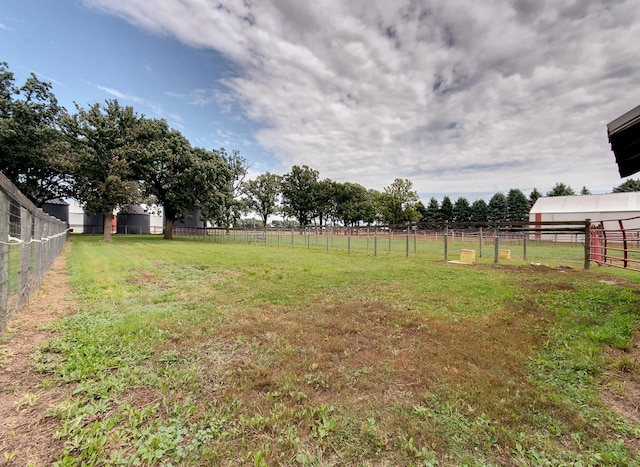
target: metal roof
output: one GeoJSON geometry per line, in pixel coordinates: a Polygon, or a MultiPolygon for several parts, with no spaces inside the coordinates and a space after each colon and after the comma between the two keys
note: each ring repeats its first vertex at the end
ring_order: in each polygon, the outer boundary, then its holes
{"type": "Polygon", "coordinates": [[[531,214],[540,213],[620,213],[623,215],[635,215],[635,213],[640,213],[640,192],[627,192],[623,193],[617,193],[590,195],[562,196],[554,197],[542,197],[537,200],[530,212],[531,214]]]}
{"type": "Polygon", "coordinates": [[[608,137],[613,151],[615,155],[621,177],[626,177],[640,171],[640,106],[638,106],[623,115],[610,122],[607,126],[608,137]]]}

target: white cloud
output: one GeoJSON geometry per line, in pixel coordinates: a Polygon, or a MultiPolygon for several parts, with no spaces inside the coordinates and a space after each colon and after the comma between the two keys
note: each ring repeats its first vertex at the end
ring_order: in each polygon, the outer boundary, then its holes
{"type": "Polygon", "coordinates": [[[121,99],[127,101],[131,101],[137,103],[143,103],[145,102],[144,98],[131,94],[125,93],[113,88],[107,87],[100,85],[95,86],[100,90],[117,98],[117,99],[121,99]]]}
{"type": "Polygon", "coordinates": [[[605,124],[640,103],[640,63],[637,59],[637,45],[640,41],[640,11],[635,0],[556,1],[492,0],[480,3],[467,0],[449,0],[445,2],[368,0],[303,2],[288,0],[252,2],[222,1],[217,7],[198,0],[151,2],[144,0],[85,0],[90,5],[119,16],[144,29],[174,36],[189,45],[217,50],[241,67],[241,75],[224,80],[228,93],[201,91],[192,95],[194,105],[214,102],[230,111],[239,107],[259,126],[255,140],[278,158],[282,172],[297,164],[306,164],[320,171],[321,176],[381,188],[397,177],[410,178],[419,192],[483,192],[513,188],[547,190],[559,180],[578,188],[586,184],[593,192],[609,190],[620,181],[606,138],[605,124]]]}

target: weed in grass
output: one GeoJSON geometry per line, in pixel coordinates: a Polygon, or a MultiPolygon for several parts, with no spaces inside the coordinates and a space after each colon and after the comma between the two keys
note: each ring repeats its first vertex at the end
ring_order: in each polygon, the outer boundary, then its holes
{"type": "Polygon", "coordinates": [[[15,402],[14,406],[16,411],[20,411],[26,407],[33,407],[37,402],[41,394],[42,393],[27,393],[22,396],[19,400],[15,402]]]}

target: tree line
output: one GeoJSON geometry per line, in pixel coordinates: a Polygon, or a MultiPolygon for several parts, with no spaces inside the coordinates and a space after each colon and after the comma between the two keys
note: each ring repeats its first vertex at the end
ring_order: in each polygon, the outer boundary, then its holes
{"type": "MultiPolygon", "coordinates": [[[[70,113],[58,103],[50,83],[40,81],[34,73],[18,88],[6,62],[0,62],[0,169],[37,207],[56,198],[74,198],[89,212],[104,215],[104,240],[110,240],[113,211],[138,203],[161,206],[165,217],[164,237],[171,239],[174,225],[199,208],[203,219],[216,226],[229,228],[239,222],[242,215],[255,211],[266,228],[270,216],[281,215],[286,219],[294,219],[300,225],[337,223],[347,226],[417,222],[482,222],[502,220],[523,221],[528,219],[529,209],[541,194],[535,187],[528,197],[520,189],[510,189],[508,194],[496,193],[487,204],[482,198],[471,203],[463,196],[453,202],[446,195],[441,203],[433,197],[424,205],[408,179],[396,179],[381,191],[366,188],[360,184],[321,179],[318,171],[306,166],[294,165],[288,173],[279,175],[268,172],[246,181],[249,166],[239,152],[195,147],[178,131],[169,127],[165,120],[148,118],[112,99],[85,107],[75,104],[75,113],[70,113]]],[[[574,195],[573,188],[559,182],[546,196],[574,195]]],[[[640,191],[640,180],[630,179],[612,191],[640,191]]],[[[584,186],[581,194],[590,193],[584,186]]]]}

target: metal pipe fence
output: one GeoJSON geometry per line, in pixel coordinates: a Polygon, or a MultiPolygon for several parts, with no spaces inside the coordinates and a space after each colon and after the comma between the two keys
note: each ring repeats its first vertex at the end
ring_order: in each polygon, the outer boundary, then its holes
{"type": "Polygon", "coordinates": [[[45,213],[26,198],[4,175],[0,173],[0,333],[4,332],[11,315],[28,300],[29,296],[38,286],[55,259],[61,251],[66,240],[68,228],[67,224],[45,213]]]}
{"type": "Polygon", "coordinates": [[[509,257],[542,262],[567,258],[575,267],[588,266],[584,244],[588,221],[564,222],[530,222],[482,224],[477,223],[457,224],[432,224],[422,223],[406,225],[387,225],[352,227],[332,226],[312,226],[304,228],[228,229],[215,227],[201,228],[174,228],[174,235],[211,243],[268,245],[280,247],[334,250],[375,255],[402,254],[407,256],[419,254],[436,259],[455,260],[461,249],[473,248],[479,258],[490,258],[499,263],[502,250],[509,249],[509,257]],[[544,255],[537,254],[544,249],[544,255]]]}
{"type": "Polygon", "coordinates": [[[591,261],[595,262],[599,265],[606,265],[640,272],[640,216],[622,219],[612,219],[593,222],[590,227],[590,237],[589,248],[591,261]]]}

